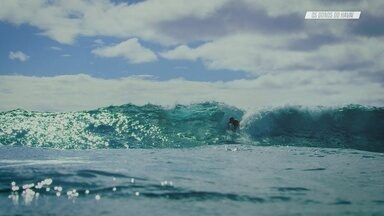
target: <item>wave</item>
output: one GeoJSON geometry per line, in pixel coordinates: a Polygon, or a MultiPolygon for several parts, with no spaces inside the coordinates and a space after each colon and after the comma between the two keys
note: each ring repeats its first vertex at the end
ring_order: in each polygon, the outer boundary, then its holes
{"type": "Polygon", "coordinates": [[[302,107],[290,107],[280,108],[270,111],[263,111],[252,116],[248,124],[245,128],[246,131],[253,140],[258,140],[260,144],[267,145],[275,144],[286,145],[316,147],[341,148],[346,148],[379,152],[384,152],[384,108],[366,107],[359,105],[350,105],[345,107],[335,108],[319,107],[310,109],[302,107]]]}
{"type": "Polygon", "coordinates": [[[217,144],[239,143],[261,145],[284,145],[322,147],[348,148],[380,152],[384,152],[384,108],[366,107],[358,105],[354,105],[338,108],[319,107],[315,108],[295,107],[283,107],[270,110],[259,111],[251,115],[246,115],[245,111],[225,104],[214,102],[208,102],[189,105],[177,105],[171,109],[155,105],[138,106],[130,104],[119,106],[112,106],[89,111],[55,113],[47,112],[32,112],[19,109],[0,113],[0,144],[8,146],[18,146],[45,147],[61,149],[131,148],[178,148],[217,144]],[[242,120],[240,132],[236,133],[227,130],[227,123],[230,116],[242,120]]]}

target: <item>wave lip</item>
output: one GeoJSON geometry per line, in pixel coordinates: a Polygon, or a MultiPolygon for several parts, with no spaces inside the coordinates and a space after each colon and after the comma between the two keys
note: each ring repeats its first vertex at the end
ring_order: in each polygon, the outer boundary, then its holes
{"type": "Polygon", "coordinates": [[[130,104],[119,106],[112,106],[89,111],[53,113],[47,112],[31,112],[23,110],[16,110],[0,113],[0,144],[10,146],[47,147],[61,149],[133,148],[177,148],[228,143],[242,143],[262,145],[284,145],[322,147],[348,148],[380,152],[384,152],[384,108],[366,107],[358,105],[353,105],[337,108],[329,108],[325,107],[309,108],[296,106],[278,108],[256,112],[245,119],[245,111],[218,102],[208,102],[188,105],[177,105],[171,109],[155,105],[138,106],[130,104]],[[241,131],[237,133],[233,133],[227,130],[227,123],[230,116],[242,120],[241,131]]]}
{"type": "Polygon", "coordinates": [[[226,139],[226,122],[231,115],[240,119],[244,112],[236,108],[213,102],[194,104],[188,106],[178,105],[169,109],[155,105],[138,106],[130,104],[119,106],[112,106],[89,111],[59,113],[39,112],[31,112],[23,110],[17,110],[0,113],[0,143],[6,145],[40,147],[48,147],[62,149],[86,149],[109,148],[151,148],[174,147],[186,147],[220,143],[226,139]]]}

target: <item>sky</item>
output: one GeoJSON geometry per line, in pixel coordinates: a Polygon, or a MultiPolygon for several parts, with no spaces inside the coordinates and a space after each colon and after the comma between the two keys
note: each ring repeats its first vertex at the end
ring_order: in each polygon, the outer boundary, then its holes
{"type": "Polygon", "coordinates": [[[384,2],[380,0],[312,0],[308,1],[290,0],[271,0],[267,1],[247,0],[148,0],[144,1],[102,0],[2,0],[0,15],[0,111],[18,109],[45,111],[66,111],[90,109],[111,105],[131,103],[141,105],[148,103],[164,105],[185,104],[207,101],[216,101],[246,109],[292,105],[317,106],[337,106],[349,104],[360,104],[370,106],[384,106],[384,2]],[[305,13],[310,10],[361,11],[360,20],[304,20],[305,13]]]}

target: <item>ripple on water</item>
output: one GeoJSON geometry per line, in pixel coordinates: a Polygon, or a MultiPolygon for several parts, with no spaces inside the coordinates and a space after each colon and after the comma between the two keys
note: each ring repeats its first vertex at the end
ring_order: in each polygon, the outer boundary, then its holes
{"type": "Polygon", "coordinates": [[[262,198],[253,196],[235,194],[231,193],[208,192],[204,191],[181,191],[179,192],[167,192],[159,193],[143,192],[139,194],[141,195],[150,198],[163,198],[170,199],[174,200],[189,199],[197,201],[212,200],[222,200],[241,201],[245,201],[259,203],[265,202],[266,200],[262,198]]]}
{"type": "Polygon", "coordinates": [[[271,196],[270,199],[272,201],[290,201],[291,199],[291,197],[283,196],[271,196]]]}
{"type": "Polygon", "coordinates": [[[368,155],[363,155],[362,158],[376,158],[374,156],[368,155]]]}
{"type": "Polygon", "coordinates": [[[89,178],[89,177],[93,178],[99,176],[116,177],[123,178],[127,178],[127,176],[123,174],[109,172],[98,170],[94,170],[84,169],[86,170],[81,170],[77,171],[77,175],[81,177],[84,177],[89,178]]]}
{"type": "Polygon", "coordinates": [[[309,189],[302,187],[277,187],[276,189],[281,192],[292,192],[290,191],[296,192],[309,191],[309,189]]]}
{"type": "Polygon", "coordinates": [[[348,205],[352,204],[352,202],[347,200],[339,199],[337,200],[335,200],[337,201],[331,204],[335,205],[348,205]]]}
{"type": "Polygon", "coordinates": [[[322,171],[327,169],[325,168],[313,168],[309,169],[305,169],[302,171],[322,171]]]}

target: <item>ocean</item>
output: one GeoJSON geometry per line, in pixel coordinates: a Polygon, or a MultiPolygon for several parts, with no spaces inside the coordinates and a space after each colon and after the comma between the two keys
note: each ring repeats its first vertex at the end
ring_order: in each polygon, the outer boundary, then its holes
{"type": "Polygon", "coordinates": [[[0,113],[0,215],[231,215],[384,215],[384,108],[353,105],[338,107],[317,107],[289,106],[247,112],[238,108],[215,102],[207,102],[188,105],[178,105],[171,107],[152,105],[137,106],[131,104],[101,108],[88,111],[66,112],[33,112],[19,109],[0,113]],[[240,130],[236,132],[228,130],[227,121],[231,117],[241,120],[240,130]]]}

